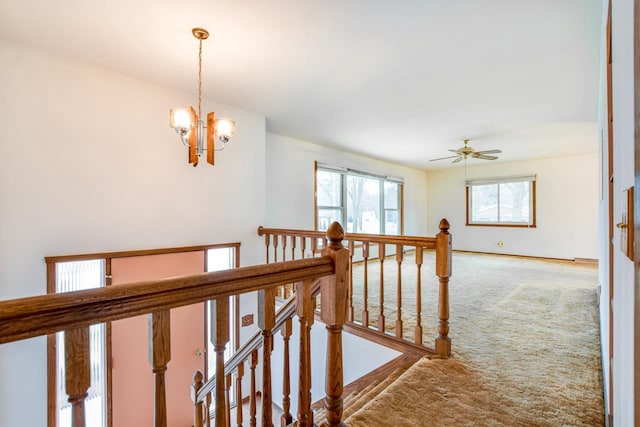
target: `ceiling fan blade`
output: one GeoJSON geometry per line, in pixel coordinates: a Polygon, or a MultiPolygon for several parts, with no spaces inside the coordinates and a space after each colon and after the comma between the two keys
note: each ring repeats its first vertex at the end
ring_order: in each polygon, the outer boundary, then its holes
{"type": "Polygon", "coordinates": [[[447,159],[458,157],[459,156],[450,156],[446,157],[433,159],[428,160],[430,161],[435,161],[447,159]]]}
{"type": "Polygon", "coordinates": [[[452,163],[456,163],[460,162],[463,158],[464,157],[460,156],[458,158],[452,161],[452,163]]]}
{"type": "Polygon", "coordinates": [[[482,159],[487,160],[495,160],[499,158],[496,156],[489,156],[478,153],[475,153],[471,156],[474,158],[482,159]]]}
{"type": "Polygon", "coordinates": [[[450,149],[448,151],[458,154],[460,154],[460,150],[456,150],[450,149]]]}
{"type": "Polygon", "coordinates": [[[502,151],[498,149],[495,149],[491,150],[477,151],[476,154],[495,154],[502,153],[502,151]]]}

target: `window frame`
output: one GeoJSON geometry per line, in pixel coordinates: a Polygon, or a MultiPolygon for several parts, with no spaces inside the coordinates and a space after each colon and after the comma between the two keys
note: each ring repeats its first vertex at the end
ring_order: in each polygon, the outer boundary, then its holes
{"type": "Polygon", "coordinates": [[[347,176],[353,176],[377,180],[379,185],[379,201],[380,223],[379,234],[386,235],[386,219],[389,212],[397,212],[399,225],[398,235],[404,235],[404,179],[397,177],[379,175],[367,172],[325,164],[316,161],[314,164],[314,229],[318,231],[319,221],[319,211],[322,209],[335,209],[340,211],[341,222],[346,232],[348,213],[348,203],[347,180],[347,176]],[[318,205],[318,171],[323,171],[340,174],[341,191],[340,205],[334,206],[318,205]],[[397,208],[386,208],[385,201],[385,183],[390,183],[398,185],[398,192],[397,208]]]}
{"type": "Polygon", "coordinates": [[[518,176],[494,178],[477,179],[473,179],[465,181],[466,222],[465,226],[498,227],[533,228],[537,228],[536,221],[536,175],[525,175],[523,176],[518,176]],[[500,222],[499,202],[497,208],[497,221],[486,222],[472,221],[471,216],[471,212],[473,204],[471,187],[475,186],[496,184],[498,187],[498,202],[500,199],[500,184],[514,183],[517,182],[530,182],[529,198],[530,220],[528,223],[500,222]]]}

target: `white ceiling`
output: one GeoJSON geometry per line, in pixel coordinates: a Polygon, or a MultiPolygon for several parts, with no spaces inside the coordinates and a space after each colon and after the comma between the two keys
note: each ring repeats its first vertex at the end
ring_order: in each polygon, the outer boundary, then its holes
{"type": "Polygon", "coordinates": [[[213,36],[204,42],[203,89],[205,96],[267,116],[267,131],[427,169],[448,166],[448,161],[429,163],[428,159],[449,155],[447,149],[460,147],[462,138],[470,138],[476,150],[502,148],[501,161],[596,151],[598,146],[597,113],[600,62],[601,0],[172,0],[0,0],[0,39],[12,41],[150,81],[194,92],[195,103],[197,68],[197,41],[189,31],[196,26],[207,28],[213,36]]]}

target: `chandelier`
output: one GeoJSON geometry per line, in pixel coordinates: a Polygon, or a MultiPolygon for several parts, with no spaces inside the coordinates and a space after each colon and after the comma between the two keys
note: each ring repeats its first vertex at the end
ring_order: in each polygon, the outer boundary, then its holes
{"type": "Polygon", "coordinates": [[[207,151],[207,163],[214,165],[214,151],[221,151],[235,134],[235,121],[228,118],[215,118],[214,112],[208,113],[206,117],[206,126],[202,119],[201,112],[202,86],[202,41],[209,37],[208,31],[201,28],[193,28],[192,33],[199,41],[198,72],[198,107],[197,114],[193,107],[174,108],[170,110],[170,126],[175,129],[183,144],[188,147],[188,161],[197,167],[199,157],[207,151]],[[206,128],[206,148],[204,141],[204,134],[206,128]]]}

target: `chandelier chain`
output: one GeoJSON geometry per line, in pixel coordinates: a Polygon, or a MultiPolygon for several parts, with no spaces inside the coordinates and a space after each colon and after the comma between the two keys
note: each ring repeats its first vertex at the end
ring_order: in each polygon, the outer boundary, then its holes
{"type": "Polygon", "coordinates": [[[202,79],[202,40],[200,37],[199,42],[199,61],[198,84],[198,118],[200,121],[201,117],[201,107],[202,79]]]}

